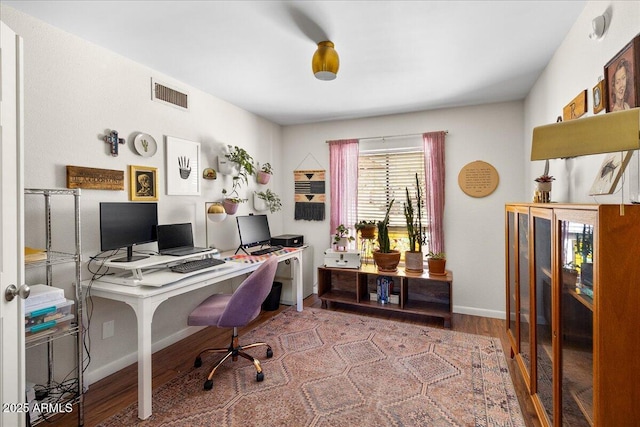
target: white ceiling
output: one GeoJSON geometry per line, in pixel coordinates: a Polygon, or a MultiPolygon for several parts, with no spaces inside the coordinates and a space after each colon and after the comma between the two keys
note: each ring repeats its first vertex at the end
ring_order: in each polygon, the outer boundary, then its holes
{"type": "Polygon", "coordinates": [[[1,1],[8,5],[256,114],[283,125],[362,117],[523,99],[526,95],[585,6],[585,1],[172,1],[1,1]],[[340,68],[337,79],[329,82],[316,80],[311,71],[311,59],[319,40],[332,40],[340,57],[340,68]]]}

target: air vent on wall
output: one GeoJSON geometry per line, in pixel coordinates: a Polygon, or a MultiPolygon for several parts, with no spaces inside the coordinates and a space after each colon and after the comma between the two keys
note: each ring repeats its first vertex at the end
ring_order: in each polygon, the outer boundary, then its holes
{"type": "Polygon", "coordinates": [[[152,100],[170,105],[184,110],[188,110],[188,94],[184,91],[157,81],[152,78],[151,80],[152,90],[152,100]]]}

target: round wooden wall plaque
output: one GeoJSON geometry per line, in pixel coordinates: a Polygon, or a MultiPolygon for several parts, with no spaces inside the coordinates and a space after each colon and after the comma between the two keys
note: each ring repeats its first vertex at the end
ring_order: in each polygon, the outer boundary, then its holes
{"type": "Polygon", "coordinates": [[[464,193],[472,197],[485,197],[491,194],[498,186],[499,178],[497,170],[489,163],[481,161],[474,161],[464,166],[459,173],[458,178],[458,184],[464,193]]]}

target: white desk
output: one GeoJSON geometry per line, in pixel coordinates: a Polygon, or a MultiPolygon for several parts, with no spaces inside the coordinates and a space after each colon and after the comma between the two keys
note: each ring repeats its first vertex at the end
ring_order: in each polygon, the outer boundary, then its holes
{"type": "MultiPolygon", "coordinates": [[[[137,286],[126,286],[95,280],[91,286],[90,295],[123,302],[131,306],[137,316],[138,338],[138,418],[147,419],[152,414],[152,322],[155,311],[161,303],[172,297],[208,286],[254,271],[261,264],[228,261],[229,267],[219,271],[207,272],[185,278],[179,273],[163,272],[168,284],[161,287],[137,286]]],[[[303,310],[302,247],[277,256],[280,262],[291,259],[298,261],[293,266],[293,280],[296,291],[296,303],[298,312],[303,310]]],[[[89,281],[85,281],[81,284],[86,291],[89,285],[89,281]]],[[[232,255],[222,253],[221,258],[232,255]]]]}

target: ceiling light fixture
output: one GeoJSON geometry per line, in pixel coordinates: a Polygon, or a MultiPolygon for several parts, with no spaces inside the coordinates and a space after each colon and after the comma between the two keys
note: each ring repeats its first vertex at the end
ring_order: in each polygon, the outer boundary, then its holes
{"type": "Polygon", "coordinates": [[[606,27],[608,23],[608,17],[606,13],[602,15],[598,16],[592,20],[592,31],[589,35],[589,38],[593,40],[600,40],[603,36],[606,30],[606,27]]]}
{"type": "Polygon", "coordinates": [[[312,69],[314,74],[317,79],[325,81],[333,80],[336,78],[339,67],[339,57],[334,48],[334,44],[330,41],[322,41],[318,43],[318,48],[313,56],[312,63],[312,69]]]}

